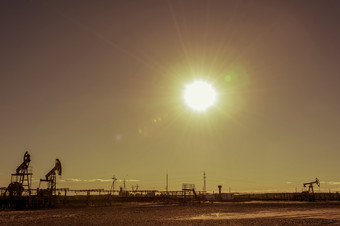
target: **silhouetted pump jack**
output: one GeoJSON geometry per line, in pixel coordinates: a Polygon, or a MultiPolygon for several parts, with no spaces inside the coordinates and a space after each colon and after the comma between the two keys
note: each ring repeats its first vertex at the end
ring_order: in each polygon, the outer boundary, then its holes
{"type": "Polygon", "coordinates": [[[11,175],[11,182],[7,188],[4,194],[5,197],[8,191],[10,197],[17,196],[21,196],[24,190],[26,189],[26,190],[30,195],[30,184],[32,173],[28,172],[29,165],[31,161],[30,156],[30,154],[26,151],[24,155],[23,161],[20,166],[16,168],[16,173],[11,175]]]}
{"type": "Polygon", "coordinates": [[[318,178],[316,178],[316,180],[312,182],[305,183],[303,184],[304,188],[308,185],[308,191],[305,191],[309,193],[314,193],[313,184],[319,185],[317,186],[320,187],[320,182],[318,178]]]}
{"type": "MultiPolygon", "coordinates": [[[[58,172],[59,177],[62,173],[62,168],[61,163],[59,159],[56,159],[55,165],[56,166],[52,169],[45,175],[45,179],[41,179],[40,182],[47,182],[48,184],[48,190],[50,193],[50,195],[56,195],[56,172],[58,172]]],[[[39,186],[40,188],[40,185],[39,186]]]]}

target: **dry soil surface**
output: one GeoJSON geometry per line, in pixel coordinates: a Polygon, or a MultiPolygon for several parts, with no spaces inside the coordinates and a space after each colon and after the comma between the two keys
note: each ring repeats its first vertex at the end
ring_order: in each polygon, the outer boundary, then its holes
{"type": "Polygon", "coordinates": [[[234,202],[231,203],[212,203],[183,205],[175,204],[139,203],[120,203],[107,207],[89,207],[67,208],[21,211],[0,210],[0,225],[322,225],[327,224],[340,225],[340,202],[234,202]]]}

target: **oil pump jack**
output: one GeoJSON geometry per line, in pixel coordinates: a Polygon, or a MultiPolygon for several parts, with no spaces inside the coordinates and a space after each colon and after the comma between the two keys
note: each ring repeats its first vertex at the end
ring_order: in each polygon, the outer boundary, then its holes
{"type": "Polygon", "coordinates": [[[320,182],[318,178],[316,178],[315,181],[306,183],[303,184],[303,185],[305,189],[308,184],[308,191],[304,191],[307,193],[314,193],[313,184],[319,185],[317,186],[320,187],[320,182]]]}
{"type": "Polygon", "coordinates": [[[10,197],[17,196],[21,196],[25,189],[28,193],[29,196],[30,194],[30,185],[31,181],[32,173],[29,173],[29,165],[31,161],[30,156],[30,154],[26,151],[24,155],[23,161],[20,166],[16,168],[16,173],[12,174],[11,177],[11,182],[7,188],[4,194],[5,196],[8,191],[10,197]]]}
{"type": "Polygon", "coordinates": [[[301,196],[300,195],[301,200],[310,201],[314,201],[315,199],[315,197],[313,185],[315,184],[320,187],[320,182],[318,178],[316,178],[315,181],[304,183],[303,182],[303,186],[304,188],[308,187],[308,190],[304,189],[306,190],[302,191],[301,196]]]}
{"type": "MultiPolygon", "coordinates": [[[[40,179],[40,183],[42,182],[44,182],[48,183],[48,187],[47,190],[50,196],[55,195],[56,195],[56,172],[58,172],[59,177],[62,173],[62,168],[61,163],[59,159],[56,159],[54,168],[49,171],[45,176],[45,179],[40,179]]],[[[39,188],[40,186],[40,184],[39,183],[39,188]]]]}

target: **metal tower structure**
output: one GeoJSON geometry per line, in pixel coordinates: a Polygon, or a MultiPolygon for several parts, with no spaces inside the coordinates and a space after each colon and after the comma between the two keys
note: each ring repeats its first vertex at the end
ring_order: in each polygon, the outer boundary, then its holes
{"type": "Polygon", "coordinates": [[[206,174],[204,170],[203,178],[204,176],[204,181],[203,192],[205,195],[206,191],[206,174]]]}
{"type": "Polygon", "coordinates": [[[166,191],[168,195],[168,187],[169,189],[168,184],[168,173],[166,173],[166,191]]]}

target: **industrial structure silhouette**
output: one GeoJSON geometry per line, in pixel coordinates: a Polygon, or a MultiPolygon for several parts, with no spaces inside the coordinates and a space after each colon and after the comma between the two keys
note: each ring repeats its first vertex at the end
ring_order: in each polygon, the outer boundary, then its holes
{"type": "Polygon", "coordinates": [[[253,194],[227,193],[222,193],[222,185],[218,185],[219,192],[215,194],[206,192],[206,172],[203,173],[204,185],[202,191],[198,190],[194,184],[182,184],[182,189],[179,191],[169,191],[168,182],[168,172],[166,175],[166,186],[164,191],[154,190],[139,190],[139,185],[133,186],[131,190],[127,190],[125,177],[123,181],[123,186],[120,186],[119,190],[115,190],[115,184],[118,180],[114,175],[112,178],[112,184],[110,190],[100,189],[81,189],[57,188],[57,176],[62,174],[62,167],[60,159],[56,159],[54,167],[47,173],[43,179],[40,179],[39,187],[36,189],[31,188],[33,174],[29,167],[31,160],[30,154],[26,151],[23,158],[23,161],[11,176],[11,181],[9,185],[1,188],[0,205],[1,208],[29,209],[31,208],[54,207],[64,205],[110,205],[114,202],[125,201],[149,201],[172,202],[209,202],[257,200],[303,200],[307,201],[324,200],[340,200],[340,195],[337,193],[315,193],[313,187],[315,183],[320,188],[320,182],[318,178],[311,182],[303,183],[304,190],[300,193],[299,192],[291,193],[275,193],[253,194]],[[84,192],[87,195],[77,195],[84,192]],[[41,186],[45,183],[45,187],[41,186]]]}

